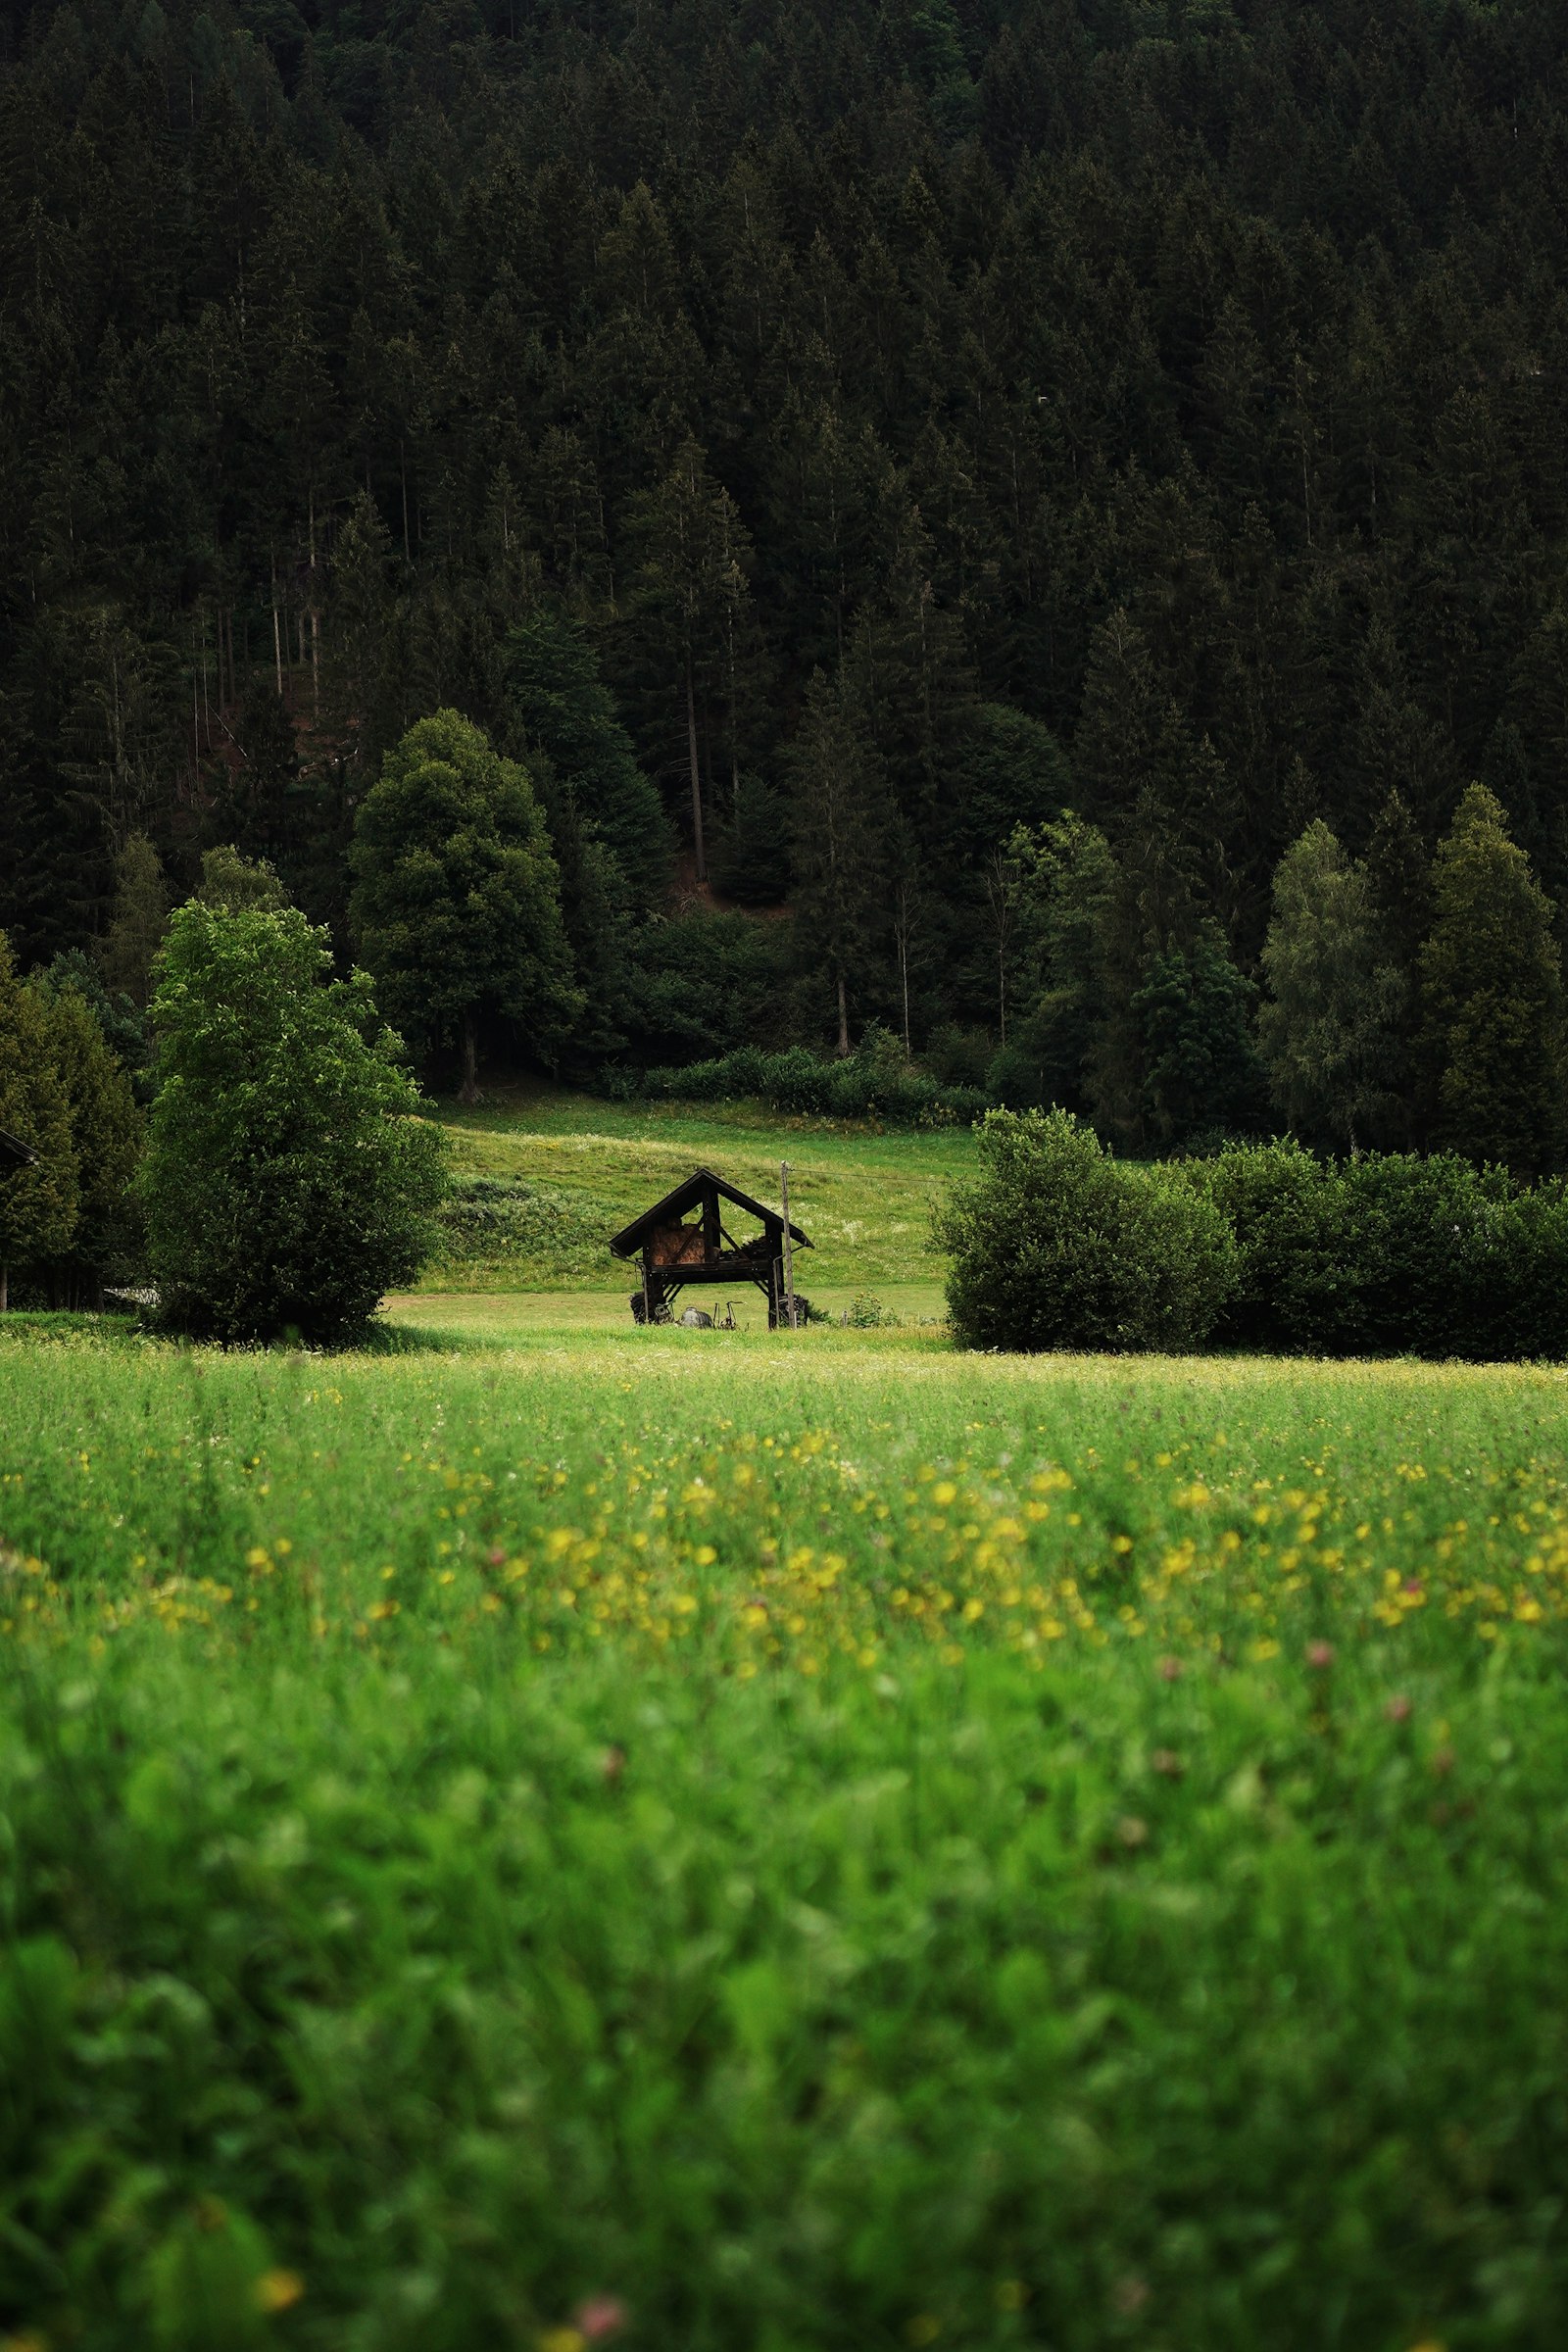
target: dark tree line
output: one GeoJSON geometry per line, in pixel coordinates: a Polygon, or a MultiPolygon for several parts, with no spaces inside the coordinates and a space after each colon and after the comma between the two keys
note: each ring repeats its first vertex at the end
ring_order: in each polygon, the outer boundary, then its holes
{"type": "Polygon", "coordinates": [[[0,916],[25,964],[111,940],[144,840],[178,896],[216,842],[271,861],[300,905],[346,939],[353,818],[391,745],[436,709],[457,709],[529,768],[550,829],[580,993],[578,1057],[669,1058],[734,1044],[792,968],[797,1032],[829,1045],[873,1018],[951,1054],[1003,1049],[1038,952],[1018,930],[1018,837],[1074,817],[1104,842],[1124,936],[1116,985],[1148,1014],[1259,977],[1279,859],[1318,822],[1367,874],[1396,961],[1415,971],[1428,918],[1401,906],[1479,779],[1554,903],[1568,886],[1568,16],[1543,0],[610,0],[449,1],[11,6],[0,107],[0,916]],[[795,926],[677,914],[705,875],[741,906],[794,903],[795,926]]]}

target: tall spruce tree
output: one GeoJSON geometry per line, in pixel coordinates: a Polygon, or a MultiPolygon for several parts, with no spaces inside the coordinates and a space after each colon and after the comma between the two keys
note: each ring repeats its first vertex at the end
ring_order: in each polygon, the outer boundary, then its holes
{"type": "Polygon", "coordinates": [[[20,982],[7,934],[0,930],[0,1129],[28,1151],[31,1159],[0,1167],[0,1313],[8,1307],[11,1268],[56,1257],[70,1247],[79,1220],[79,1189],[67,1094],[54,1060],[50,1003],[20,982]]]}
{"type": "Polygon", "coordinates": [[[1163,1148],[1182,1147],[1200,1135],[1246,1133],[1257,1126],[1264,1095],[1263,1076],[1250,1027],[1256,988],[1234,964],[1217,924],[1206,923],[1191,944],[1173,946],[1154,957],[1132,1003],[1142,1049],[1145,1121],[1149,1132],[1163,1148]]]}
{"type": "Polygon", "coordinates": [[[888,916],[886,863],[891,812],[885,776],[868,729],[844,672],[831,682],[818,671],[808,686],[802,725],[792,749],[794,908],[802,956],[826,975],[836,1005],[838,1053],[850,1053],[850,999],[877,972],[888,916]]]}
{"type": "Polygon", "coordinates": [[[716,764],[727,773],[732,791],[739,774],[745,732],[743,697],[749,682],[751,539],[734,501],[712,475],[699,443],[688,438],[664,479],[633,505],[633,527],[638,556],[636,606],[649,636],[662,691],[657,696],[667,743],[674,743],[676,713],[690,798],[694,861],[699,881],[707,876],[706,788],[716,764]]]}
{"type": "Polygon", "coordinates": [[[380,777],[360,807],[353,847],[351,927],[389,1015],[424,1052],[454,1040],[460,1048],[462,1100],[476,1100],[480,1025],[487,1012],[514,1021],[527,1050],[554,1059],[581,1009],[562,915],[560,874],[533,788],[522,766],[498,757],[482,730],[448,709],[416,723],[386,756],[380,777]]]}
{"type": "Polygon", "coordinates": [[[607,877],[612,896],[625,898],[641,911],[658,906],[668,887],[673,855],[672,832],[657,790],[638,764],[631,738],[620,721],[613,697],[601,678],[598,658],[585,632],[564,612],[541,606],[510,629],[504,647],[506,691],[521,753],[536,745],[547,755],[563,791],[570,794],[575,823],[612,857],[620,875],[619,889],[607,877]]]}
{"type": "Polygon", "coordinates": [[[108,1044],[86,995],[69,987],[45,999],[45,1045],[64,1102],[76,1179],[77,1216],[68,1244],[42,1252],[40,1269],[53,1304],[102,1306],[105,1277],[123,1278],[133,1271],[140,1228],[139,1208],[131,1191],[142,1150],[144,1121],[128,1074],[108,1044]]]}
{"type": "Polygon", "coordinates": [[[1097,1029],[1104,1014],[1103,932],[1117,880],[1117,868],[1104,835],[1069,809],[1032,832],[1018,827],[1008,848],[1021,876],[1018,1012],[1007,1054],[993,1065],[993,1087],[1016,1104],[1055,1105],[1077,1111],[1086,1106],[1086,1073],[1097,1029]]]}
{"type": "Polygon", "coordinates": [[[153,985],[153,961],[167,928],[170,901],[163,866],[153,842],[143,833],[134,833],[126,840],[116,860],[116,889],[112,918],[104,946],[104,965],[109,987],[124,992],[139,1008],[146,1008],[153,985]]]}
{"type": "Polygon", "coordinates": [[[1551,904],[1536,882],[1524,853],[1511,839],[1500,805],[1484,786],[1471,784],[1433,862],[1433,929],[1420,957],[1421,1044],[1432,1087],[1432,1141],[1476,1159],[1500,1161],[1526,1177],[1561,1166],[1564,1142],[1564,1001],[1551,904]]]}
{"type": "Polygon", "coordinates": [[[1334,832],[1320,818],[1306,828],[1276,868],[1272,918],[1261,956],[1269,994],[1258,1013],[1258,1041],[1275,1104],[1297,1132],[1311,1141],[1344,1146],[1388,1138],[1402,1084],[1400,1029],[1407,992],[1404,977],[1382,942],[1375,893],[1365,866],[1348,858],[1334,832]]]}

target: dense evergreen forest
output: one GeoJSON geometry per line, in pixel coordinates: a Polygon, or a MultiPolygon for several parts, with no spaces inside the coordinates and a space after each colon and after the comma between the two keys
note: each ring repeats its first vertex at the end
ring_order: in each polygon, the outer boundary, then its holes
{"type": "Polygon", "coordinates": [[[355,817],[406,729],[452,710],[526,769],[558,870],[564,939],[542,1018],[492,991],[514,1046],[572,1070],[676,1061],[751,1044],[853,1042],[879,1021],[954,1081],[1090,1105],[1109,1130],[1163,1141],[1255,1116],[1254,1042],[1302,1128],[1442,1141],[1442,973],[1466,968],[1465,872],[1529,968],[1537,1032],[1557,1053],[1555,914],[1568,881],[1568,12],[1546,0],[11,0],[0,71],[0,917],[24,968],[88,949],[136,988],[163,900],[185,894],[217,845],[262,860],[349,952],[355,817]],[[1345,1045],[1330,1102],[1290,1059],[1291,919],[1328,891],[1366,1033],[1345,1045]]]}

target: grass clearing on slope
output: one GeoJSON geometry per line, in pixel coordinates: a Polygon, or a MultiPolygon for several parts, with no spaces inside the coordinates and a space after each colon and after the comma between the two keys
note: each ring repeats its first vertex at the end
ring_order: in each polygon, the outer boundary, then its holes
{"type": "MultiPolygon", "coordinates": [[[[548,1331],[621,1331],[631,1326],[625,1288],[614,1291],[434,1291],[393,1295],[385,1302],[384,1313],[398,1326],[418,1331],[449,1331],[472,1340],[501,1342],[548,1331]]],[[[911,1338],[931,1335],[947,1321],[944,1294],[936,1283],[880,1283],[870,1298],[911,1338]]],[[[760,1333],[766,1329],[766,1302],[756,1289],[745,1285],[733,1293],[691,1292],[676,1304],[697,1303],[721,1315],[727,1303],[733,1304],[737,1325],[742,1332],[760,1333]]],[[[867,1295],[829,1285],[811,1290],[812,1306],[833,1319],[866,1309],[867,1295]]],[[[822,1335],[815,1324],[797,1338],[814,1347],[822,1335]]]]}
{"type": "Polygon", "coordinates": [[[799,1283],[814,1298],[820,1288],[846,1299],[854,1290],[893,1283],[940,1283],[944,1264],[930,1244],[930,1215],[949,1179],[973,1167],[975,1139],[967,1129],[881,1133],[867,1127],[780,1118],[755,1105],[719,1105],[695,1111],[678,1105],[619,1105],[530,1088],[471,1112],[443,1105],[455,1176],[496,1179],[526,1187],[522,1232],[505,1253],[450,1254],[427,1270],[422,1288],[440,1290],[592,1288],[627,1292],[629,1274],[608,1251],[609,1237],[700,1164],[710,1164],[755,1198],[778,1204],[780,1158],[791,1161],[792,1212],[814,1246],[799,1257],[799,1283]]]}
{"type": "Polygon", "coordinates": [[[1568,1453],[1560,1374],[1254,1362],[965,1359],[900,1332],[767,1338],[552,1331],[472,1352],[323,1358],[0,1340],[4,1880],[1,2311],[50,2343],[584,2350],[578,2306],[611,2296],[647,2352],[860,2352],[863,2346],[1550,2347],[1568,2320],[1561,2175],[1568,1944],[1568,1453]]]}

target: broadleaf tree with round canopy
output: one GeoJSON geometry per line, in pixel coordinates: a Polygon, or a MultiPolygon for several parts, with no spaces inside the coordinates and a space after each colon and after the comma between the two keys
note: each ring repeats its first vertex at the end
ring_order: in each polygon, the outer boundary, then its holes
{"type": "Polygon", "coordinates": [[[562,916],[560,875],[542,813],[525,769],[496,753],[482,729],[450,709],[416,722],[385,757],[379,778],[358,810],[352,859],[351,928],[384,1008],[408,1038],[425,1052],[455,1042],[462,1052],[462,1100],[476,1099],[480,1021],[488,1011],[514,1020],[530,1050],[548,1062],[582,1009],[562,916]]]}
{"type": "Polygon", "coordinates": [[[402,1041],[380,1023],[365,972],[335,979],[327,934],[295,908],[213,908],[194,900],[174,911],[161,956],[152,1011],[158,1042],[159,1083],[139,1183],[147,1211],[149,1259],[165,1318],[197,1336],[241,1343],[293,1330],[308,1340],[331,1342],[349,1336],[372,1313],[383,1293],[415,1278],[431,1236],[430,1217],[444,1188],[442,1133],[419,1112],[418,1093],[400,1063],[402,1041]]]}

